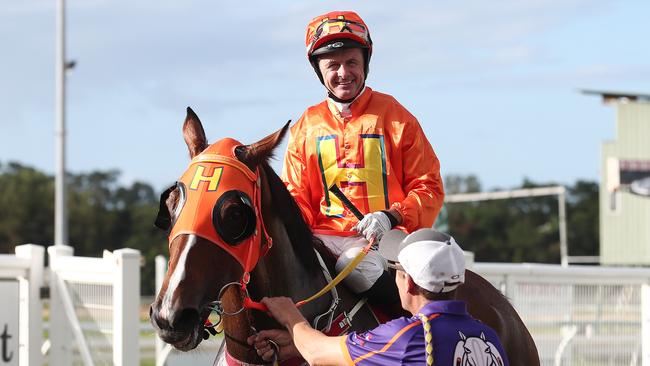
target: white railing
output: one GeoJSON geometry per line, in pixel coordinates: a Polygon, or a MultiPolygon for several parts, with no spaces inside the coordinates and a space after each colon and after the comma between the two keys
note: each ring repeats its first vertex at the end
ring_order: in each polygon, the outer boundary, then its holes
{"type": "Polygon", "coordinates": [[[139,361],[139,306],[140,292],[139,251],[131,249],[122,249],[112,252],[104,252],[104,258],[73,257],[73,248],[66,246],[50,246],[48,250],[50,261],[50,315],[50,364],[59,365],[72,365],[77,351],[84,365],[93,365],[97,363],[119,365],[137,365],[139,361]]]}
{"type": "Polygon", "coordinates": [[[509,298],[528,327],[537,345],[543,365],[650,365],[650,269],[636,268],[617,268],[594,266],[576,266],[562,267],[558,265],[526,264],[474,263],[474,270],[490,281],[509,298]]]}
{"type": "MultiPolygon", "coordinates": [[[[42,303],[40,299],[40,289],[43,283],[44,251],[43,247],[30,244],[15,247],[15,255],[0,254],[0,280],[17,280],[19,289],[18,305],[20,310],[18,314],[18,340],[19,344],[18,351],[18,364],[22,366],[33,365],[40,365],[44,362],[40,350],[41,349],[43,328],[42,323],[42,303]]],[[[12,299],[2,299],[3,302],[15,301],[12,299]]]]}
{"type": "MultiPolygon", "coordinates": [[[[594,266],[576,266],[562,267],[557,265],[474,263],[474,270],[485,277],[508,296],[533,335],[538,348],[543,365],[650,365],[650,269],[634,268],[613,268],[594,266]]],[[[80,358],[84,364],[109,363],[117,365],[135,365],[139,363],[139,329],[138,312],[139,290],[139,253],[129,249],[106,253],[103,258],[74,258],[70,247],[58,246],[49,248],[51,270],[50,339],[51,344],[49,364],[60,365],[74,364],[80,358]]],[[[44,361],[38,350],[42,340],[42,307],[39,294],[43,276],[43,248],[31,245],[16,247],[16,255],[0,255],[0,278],[18,279],[20,286],[20,365],[40,365],[44,361]]],[[[164,258],[158,258],[158,276],[163,275],[166,265],[164,258]]],[[[188,361],[183,357],[174,355],[168,364],[188,361]]],[[[158,357],[157,363],[163,365],[165,357],[158,357]]],[[[161,356],[162,347],[157,346],[157,355],[161,356]]],[[[190,358],[197,362],[197,354],[193,353],[190,358]]],[[[211,348],[207,358],[215,357],[211,348]]]]}

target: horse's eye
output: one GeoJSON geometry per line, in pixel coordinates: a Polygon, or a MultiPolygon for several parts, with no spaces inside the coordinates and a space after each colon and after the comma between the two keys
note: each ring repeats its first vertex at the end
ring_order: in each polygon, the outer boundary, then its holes
{"type": "Polygon", "coordinates": [[[235,190],[231,190],[224,193],[218,200],[214,207],[212,217],[214,227],[223,240],[228,244],[235,245],[252,235],[256,226],[256,217],[249,197],[243,192],[235,190]]]}

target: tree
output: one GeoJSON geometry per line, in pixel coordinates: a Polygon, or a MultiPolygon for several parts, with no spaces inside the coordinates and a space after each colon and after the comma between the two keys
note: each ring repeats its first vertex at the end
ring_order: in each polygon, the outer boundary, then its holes
{"type": "Polygon", "coordinates": [[[0,165],[0,253],[13,253],[15,244],[32,243],[46,243],[51,241],[53,236],[54,187],[52,178],[32,168],[23,166],[21,164],[12,162],[5,165],[0,165]]]}
{"type": "MultiPolygon", "coordinates": [[[[153,262],[156,254],[166,253],[167,241],[163,233],[153,227],[153,222],[158,208],[158,198],[152,187],[145,183],[136,182],[126,188],[118,185],[119,171],[112,170],[104,172],[97,171],[86,174],[71,174],[67,175],[68,183],[69,244],[74,248],[76,255],[89,256],[101,256],[103,250],[112,250],[128,247],[140,250],[146,264],[141,275],[143,293],[154,293],[154,269],[153,262]]],[[[15,162],[0,166],[0,253],[12,253],[16,244],[32,243],[46,246],[52,243],[54,228],[54,178],[15,162]]]]}
{"type": "MultiPolygon", "coordinates": [[[[540,197],[447,204],[449,232],[454,236],[463,248],[474,252],[477,261],[505,262],[531,262],[556,263],[560,262],[558,207],[557,196],[540,197]]],[[[570,255],[595,255],[598,251],[598,185],[593,182],[580,181],[568,189],[567,216],[568,236],[570,255]]],[[[467,187],[481,187],[475,176],[467,177],[454,176],[445,180],[454,183],[453,187],[460,187],[466,190],[456,193],[467,193],[467,187]]],[[[557,185],[552,183],[541,185],[525,179],[520,188],[530,188],[542,186],[557,185]]]]}
{"type": "MultiPolygon", "coordinates": [[[[167,254],[167,241],[164,233],[152,226],[158,209],[158,195],[151,186],[143,182],[135,182],[128,186],[119,185],[119,171],[112,170],[68,175],[69,242],[79,256],[101,256],[103,251],[128,247],[140,250],[145,264],[142,271],[142,291],[149,294],[154,293],[154,257],[159,254],[167,254]]],[[[477,261],[520,262],[559,262],[559,250],[557,197],[543,197],[464,203],[446,203],[450,232],[464,249],[474,251],[477,261]]],[[[0,165],[0,253],[11,253],[17,244],[32,243],[46,246],[52,243],[54,227],[54,178],[17,162],[0,165]]],[[[570,255],[594,255],[598,253],[598,183],[579,180],[568,190],[567,211],[570,255]]],[[[476,192],[482,190],[478,177],[470,176],[447,176],[445,180],[447,194],[476,192]]],[[[528,188],[540,185],[526,179],[521,186],[528,188]]]]}
{"type": "Polygon", "coordinates": [[[570,255],[589,256],[594,256],[599,254],[599,187],[597,183],[588,181],[580,180],[575,183],[574,186],[569,188],[569,192],[567,206],[568,228],[568,240],[570,248],[570,255]]]}

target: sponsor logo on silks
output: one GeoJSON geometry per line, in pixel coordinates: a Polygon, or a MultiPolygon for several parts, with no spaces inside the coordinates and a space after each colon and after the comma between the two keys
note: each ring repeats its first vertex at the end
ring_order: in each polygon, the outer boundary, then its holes
{"type": "Polygon", "coordinates": [[[468,337],[460,331],[457,333],[459,333],[461,340],[457,343],[454,354],[454,366],[503,366],[503,359],[495,345],[487,340],[483,332],[482,331],[479,337],[468,337]]]}
{"type": "Polygon", "coordinates": [[[217,189],[222,175],[223,167],[215,167],[211,173],[205,174],[205,167],[201,165],[197,165],[197,168],[190,184],[189,188],[193,190],[197,190],[201,182],[209,183],[202,186],[206,187],[207,185],[206,191],[216,191],[217,189]]]}
{"type": "MultiPolygon", "coordinates": [[[[359,202],[354,201],[362,212],[372,212],[389,208],[387,180],[386,154],[383,135],[375,134],[359,134],[358,151],[352,153],[346,150],[346,154],[342,154],[339,147],[339,135],[333,135],[321,136],[316,139],[318,160],[324,192],[324,206],[321,206],[321,213],[331,217],[344,217],[344,205],[327,190],[333,183],[341,188],[351,190],[349,196],[356,197],[359,202]],[[354,157],[355,161],[349,158],[354,157]]],[[[348,149],[348,145],[344,145],[344,149],[348,149]]]]}

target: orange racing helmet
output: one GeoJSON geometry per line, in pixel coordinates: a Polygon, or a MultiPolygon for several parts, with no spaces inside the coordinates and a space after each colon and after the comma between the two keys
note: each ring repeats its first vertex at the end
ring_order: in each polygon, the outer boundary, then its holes
{"type": "Polygon", "coordinates": [[[369,70],[369,63],[372,52],[372,42],[368,28],[362,18],[354,12],[350,11],[334,11],[316,17],[312,19],[307,28],[305,43],[307,51],[307,56],[322,83],[324,81],[317,64],[317,56],[347,48],[361,48],[363,52],[365,64],[364,72],[366,78],[369,70]]]}

